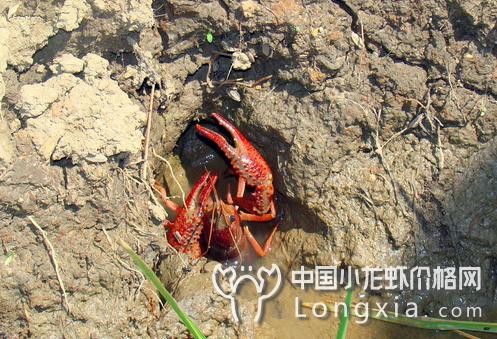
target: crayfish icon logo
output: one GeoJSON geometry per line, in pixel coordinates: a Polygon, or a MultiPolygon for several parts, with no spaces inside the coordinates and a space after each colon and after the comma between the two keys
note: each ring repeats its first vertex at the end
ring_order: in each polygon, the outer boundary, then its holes
{"type": "MultiPolygon", "coordinates": [[[[212,275],[212,280],[215,291],[223,297],[230,300],[232,314],[235,322],[239,323],[240,321],[237,308],[238,301],[236,297],[238,289],[241,283],[247,280],[252,282],[255,285],[256,291],[259,296],[257,300],[257,310],[254,319],[255,322],[259,322],[262,316],[263,311],[264,301],[274,296],[279,291],[282,282],[282,278],[280,269],[276,264],[272,264],[270,268],[261,267],[257,270],[256,277],[250,274],[244,274],[237,277],[237,273],[234,267],[228,267],[223,269],[222,264],[217,264],[214,269],[212,275]],[[227,291],[223,289],[219,280],[220,275],[226,278],[230,289],[227,291]],[[274,285],[270,291],[266,291],[268,279],[273,275],[276,280],[274,285]]],[[[247,270],[252,273],[252,266],[248,266],[247,270]]],[[[243,265],[240,269],[242,272],[246,270],[243,265]]]]}

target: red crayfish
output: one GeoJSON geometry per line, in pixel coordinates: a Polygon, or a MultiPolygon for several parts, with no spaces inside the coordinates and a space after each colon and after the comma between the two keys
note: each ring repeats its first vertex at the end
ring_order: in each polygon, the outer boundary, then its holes
{"type": "Polygon", "coordinates": [[[234,146],[230,145],[224,136],[197,124],[196,129],[198,133],[215,143],[223,152],[230,162],[238,178],[238,184],[236,196],[232,198],[229,187],[225,202],[219,197],[215,187],[218,176],[207,171],[202,176],[196,183],[185,201],[185,206],[178,206],[167,198],[165,190],[160,185],[156,184],[156,188],[160,191],[162,200],[166,205],[177,213],[174,221],[165,220],[164,225],[168,230],[167,238],[169,243],[180,252],[188,253],[197,259],[207,253],[219,259],[227,259],[237,257],[242,257],[246,250],[249,243],[259,256],[265,256],[270,248],[271,243],[279,224],[278,222],[262,248],[258,242],[252,234],[248,226],[242,226],[243,221],[255,221],[260,222],[275,219],[276,213],[274,198],[273,176],[271,169],[264,158],[237,128],[219,114],[213,112],[212,116],[219,125],[226,129],[233,139],[234,146]],[[246,186],[253,188],[251,193],[246,193],[246,186]]]}

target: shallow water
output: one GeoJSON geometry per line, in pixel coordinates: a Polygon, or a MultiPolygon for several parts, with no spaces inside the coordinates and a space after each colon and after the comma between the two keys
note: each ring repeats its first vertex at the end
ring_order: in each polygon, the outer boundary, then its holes
{"type": "MultiPolygon", "coordinates": [[[[339,317],[331,306],[328,310],[327,315],[321,318],[314,316],[311,309],[303,307],[304,303],[312,304],[324,302],[332,305],[344,302],[345,298],[345,291],[321,292],[310,289],[304,291],[293,286],[288,278],[277,296],[266,302],[262,320],[255,330],[256,338],[273,338],[277,337],[286,338],[332,338],[336,337],[340,321],[339,317]],[[297,314],[302,317],[297,319],[297,314]]],[[[437,331],[407,327],[372,319],[365,320],[364,318],[353,316],[350,320],[347,333],[347,338],[404,338],[408,339],[415,338],[463,338],[460,334],[453,331],[437,331]]],[[[252,286],[244,286],[241,290],[242,302],[255,304],[258,295],[252,286]]],[[[361,297],[356,292],[351,303],[368,302],[372,305],[380,300],[366,295],[361,297]]],[[[494,334],[484,334],[476,332],[465,332],[478,338],[496,338],[494,334]]],[[[259,261],[258,264],[263,264],[267,267],[274,262],[272,252],[269,256],[259,261]]],[[[322,309],[317,306],[316,313],[321,316],[322,309]]],[[[280,267],[284,267],[283,263],[279,263],[280,267]]],[[[341,312],[342,306],[337,306],[341,312]]],[[[247,318],[247,323],[253,320],[247,318]]]]}

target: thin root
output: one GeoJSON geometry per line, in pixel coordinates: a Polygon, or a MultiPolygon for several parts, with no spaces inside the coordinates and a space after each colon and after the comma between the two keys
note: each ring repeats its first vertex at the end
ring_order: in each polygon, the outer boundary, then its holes
{"type": "Polygon", "coordinates": [[[177,178],[174,173],[173,169],[169,161],[156,153],[154,149],[152,149],[153,151],[153,155],[159,159],[160,160],[166,163],[175,182],[181,192],[182,196],[183,207],[184,206],[186,206],[185,197],[185,193],[177,178]]]}

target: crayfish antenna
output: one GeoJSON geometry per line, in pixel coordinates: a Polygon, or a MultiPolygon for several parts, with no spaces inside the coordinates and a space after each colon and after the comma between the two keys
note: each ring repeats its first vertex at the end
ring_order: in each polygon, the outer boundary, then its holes
{"type": "Polygon", "coordinates": [[[211,214],[210,218],[209,233],[207,241],[206,248],[202,255],[203,256],[204,256],[209,252],[211,245],[212,236],[214,225],[215,220],[217,220],[219,211],[218,210],[219,199],[218,195],[217,190],[214,186],[213,188],[214,200],[211,214]]]}

